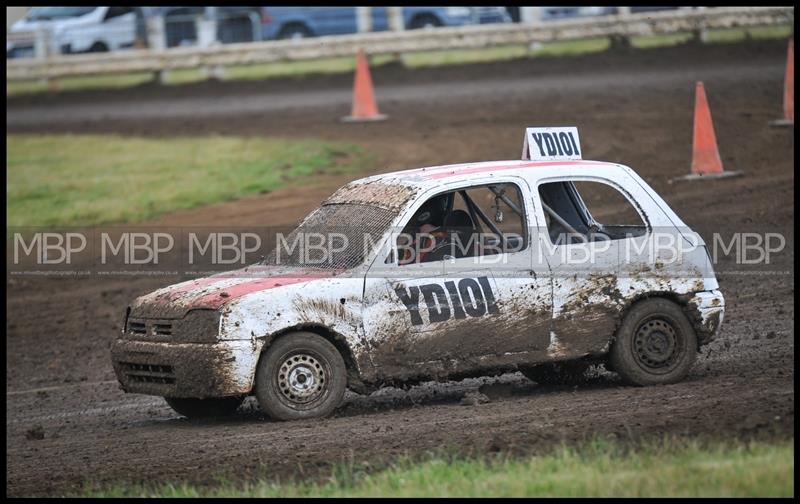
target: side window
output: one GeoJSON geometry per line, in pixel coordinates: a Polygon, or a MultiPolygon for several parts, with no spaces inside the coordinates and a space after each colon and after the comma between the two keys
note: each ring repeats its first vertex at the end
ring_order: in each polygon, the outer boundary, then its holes
{"type": "Polygon", "coordinates": [[[558,245],[604,240],[617,240],[644,235],[647,231],[647,225],[629,200],[620,190],[609,184],[587,181],[561,181],[539,185],[539,194],[544,211],[547,230],[552,243],[558,245]]]}
{"type": "Polygon", "coordinates": [[[414,214],[397,239],[397,247],[400,265],[426,262],[518,252],[527,248],[527,230],[521,191],[514,183],[497,184],[477,186],[448,192],[431,197],[414,214]]]}
{"type": "Polygon", "coordinates": [[[107,20],[121,16],[129,13],[134,12],[134,8],[130,7],[118,6],[113,6],[109,8],[109,9],[106,15],[105,20],[107,20]]]}

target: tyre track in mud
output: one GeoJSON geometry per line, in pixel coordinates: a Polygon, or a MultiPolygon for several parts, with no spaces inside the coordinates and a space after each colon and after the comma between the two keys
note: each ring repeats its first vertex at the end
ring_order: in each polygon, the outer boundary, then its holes
{"type": "MultiPolygon", "coordinates": [[[[516,375],[417,386],[408,391],[385,389],[367,397],[348,393],[346,404],[330,419],[277,424],[263,417],[251,399],[234,419],[214,422],[193,422],[177,417],[160,398],[122,394],[114,380],[108,349],[129,300],[176,279],[152,278],[83,280],[7,278],[7,495],[56,495],[79,488],[86,480],[143,482],[187,480],[208,484],[208,476],[227,470],[233,477],[313,475],[340,461],[383,461],[446,446],[466,452],[532,453],[562,441],[575,442],[594,434],[622,439],[683,435],[706,437],[785,438],[794,435],[794,279],[783,275],[740,275],[729,260],[716,267],[728,309],[721,336],[700,355],[687,381],[665,387],[622,387],[611,374],[600,374],[583,387],[542,387],[516,375]],[[491,403],[462,407],[463,394],[493,382],[507,385],[505,392],[488,393],[491,403]]],[[[667,201],[681,217],[707,239],[713,231],[729,233],[742,229],[782,232],[792,237],[770,267],[793,273],[793,131],[769,129],[765,123],[779,115],[784,41],[708,47],[678,47],[647,54],[609,54],[536,62],[534,70],[513,62],[407,74],[387,69],[401,83],[445,80],[455,87],[484,80],[488,70],[521,86],[508,97],[466,93],[452,100],[380,105],[393,116],[382,124],[347,127],[333,123],[343,112],[338,105],[250,114],[243,117],[220,115],[216,120],[166,117],[155,122],[135,119],[16,125],[6,122],[12,132],[109,132],[158,136],[207,134],[272,135],[346,141],[359,144],[379,155],[375,172],[459,161],[515,158],[526,124],[577,124],[587,157],[631,164],[667,201]],[[669,184],[669,178],[689,172],[694,82],[696,75],[704,77],[725,168],[744,170],[744,177],[690,184],[669,184]],[[530,93],[526,78],[583,81],[545,95],[530,93]],[[611,67],[627,85],[582,87],[594,75],[607,75],[611,67]],[[653,87],[653,70],[676,72],[671,84],[653,87]]],[[[294,223],[351,176],[317,177],[314,184],[168,215],[145,224],[155,225],[257,225],[294,223]]],[[[300,88],[300,82],[196,86],[197,95],[222,100],[243,90],[258,95],[300,88]]],[[[99,93],[102,103],[163,100],[176,90],[146,89],[99,93]]],[[[80,94],[45,99],[54,106],[85,102],[90,97],[80,94]]],[[[323,83],[347,88],[351,78],[327,77],[323,83]]],[[[22,100],[8,106],[18,111],[32,105],[22,100]]],[[[307,87],[315,92],[326,87],[311,79],[307,87]]]]}
{"type": "MultiPolygon", "coordinates": [[[[229,97],[224,100],[214,102],[203,98],[185,98],[178,100],[158,100],[135,104],[127,102],[54,106],[37,106],[8,110],[6,124],[10,127],[37,125],[42,123],[63,124],[116,120],[153,120],[181,118],[194,119],[257,113],[262,114],[287,110],[302,111],[334,106],[346,108],[352,98],[352,91],[346,88],[337,90],[229,97]]],[[[504,96],[508,98],[528,94],[556,97],[565,93],[586,93],[598,88],[616,88],[622,90],[646,85],[652,89],[666,89],[698,79],[728,80],[742,77],[742,69],[734,64],[727,67],[707,69],[699,68],[680,73],[668,70],[644,72],[632,79],[621,79],[618,73],[610,72],[596,75],[586,80],[566,79],[562,76],[543,76],[534,80],[529,78],[480,80],[464,83],[454,88],[452,83],[428,83],[416,85],[388,86],[381,88],[379,97],[393,111],[400,105],[432,102],[456,103],[471,99],[504,96]]],[[[747,67],[748,80],[767,79],[770,72],[781,71],[780,63],[761,61],[747,67]]]]}

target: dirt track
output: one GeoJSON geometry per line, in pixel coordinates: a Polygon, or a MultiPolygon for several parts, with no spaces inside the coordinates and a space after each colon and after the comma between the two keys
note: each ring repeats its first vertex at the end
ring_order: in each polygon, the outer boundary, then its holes
{"type": "MultiPolygon", "coordinates": [[[[192,423],[175,415],[160,398],[122,394],[115,383],[108,350],[130,299],[177,279],[9,279],[7,285],[7,494],[12,495],[59,494],[87,481],[202,479],[217,472],[301,475],[343,460],[374,460],[446,446],[467,450],[531,452],[559,439],[578,440],[593,434],[612,434],[622,438],[681,434],[732,437],[794,437],[793,129],[773,130],[766,123],[779,115],[786,42],[780,41],[731,46],[685,47],[522,63],[514,62],[409,72],[389,66],[373,72],[381,107],[392,119],[379,124],[341,125],[335,120],[348,112],[349,75],[254,83],[200,84],[184,92],[150,87],[115,92],[67,94],[48,98],[46,111],[31,97],[8,102],[7,125],[12,132],[111,132],[152,135],[237,134],[320,138],[358,143],[380,155],[376,172],[461,161],[517,158],[525,125],[578,125],[586,158],[625,162],[644,176],[688,224],[708,238],[712,232],[765,231],[786,233],[787,247],[767,269],[791,274],[740,274],[729,261],[716,266],[727,307],[721,338],[703,352],[687,381],[666,387],[621,388],[613,376],[602,374],[580,389],[539,386],[514,373],[497,379],[423,385],[408,392],[389,388],[367,397],[349,394],[347,404],[331,419],[285,423],[266,421],[251,401],[239,416],[227,421],[192,423]],[[743,177],[689,184],[668,184],[668,180],[689,170],[694,80],[704,80],[726,169],[744,170],[743,177]],[[475,406],[459,405],[462,394],[485,383],[509,384],[487,391],[493,402],[475,406]],[[29,439],[35,426],[41,426],[44,439],[29,439]],[[305,90],[314,98],[301,104],[305,90]]],[[[151,224],[257,225],[294,223],[346,180],[340,177],[323,177],[308,186],[166,216],[151,224]]]]}

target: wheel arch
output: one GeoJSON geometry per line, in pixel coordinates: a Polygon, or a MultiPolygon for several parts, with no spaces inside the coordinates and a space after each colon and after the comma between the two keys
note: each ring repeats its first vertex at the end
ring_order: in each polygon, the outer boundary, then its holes
{"type": "Polygon", "coordinates": [[[283,23],[278,30],[276,34],[276,38],[282,38],[287,31],[293,28],[298,28],[304,31],[308,34],[308,37],[312,37],[316,36],[314,31],[309,25],[306,21],[294,19],[295,20],[289,20],[283,23]]]}
{"type": "Polygon", "coordinates": [[[432,11],[422,11],[414,14],[409,21],[408,25],[410,29],[421,28],[421,23],[426,20],[432,20],[436,26],[443,26],[444,24],[441,18],[437,14],[432,11]]]}
{"type": "Polygon", "coordinates": [[[295,332],[310,332],[322,337],[331,343],[339,352],[344,361],[347,372],[347,378],[348,386],[357,392],[367,391],[368,387],[363,382],[361,376],[361,368],[349,343],[344,335],[331,329],[323,324],[310,323],[297,325],[285,328],[275,332],[267,338],[260,351],[258,362],[263,357],[267,349],[277,340],[290,335],[295,332]]]}
{"type": "Polygon", "coordinates": [[[673,291],[659,290],[639,293],[627,299],[625,304],[620,310],[611,339],[611,344],[616,339],[617,331],[627,313],[637,304],[645,300],[655,298],[662,298],[674,302],[683,312],[690,324],[694,329],[698,337],[697,339],[698,349],[702,346],[701,341],[700,334],[702,326],[702,318],[697,308],[693,309],[689,302],[694,293],[680,294],[673,291]]]}
{"type": "Polygon", "coordinates": [[[103,39],[97,39],[92,42],[89,47],[88,52],[111,52],[111,47],[110,43],[103,39]]]}

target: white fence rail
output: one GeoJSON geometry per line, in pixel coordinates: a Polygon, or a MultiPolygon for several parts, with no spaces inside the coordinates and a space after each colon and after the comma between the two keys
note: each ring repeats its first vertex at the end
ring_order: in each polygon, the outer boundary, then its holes
{"type": "Polygon", "coordinates": [[[794,7],[730,7],[623,14],[580,19],[531,24],[499,24],[458,27],[445,27],[428,30],[398,31],[323,37],[298,40],[288,40],[227,44],[208,47],[182,47],[158,50],[135,50],[107,53],[25,58],[7,60],[7,80],[57,79],[61,77],[139,72],[157,72],[186,68],[206,68],[313,59],[354,55],[360,47],[370,54],[394,54],[420,51],[471,48],[574,40],[597,37],[626,37],[701,31],[712,29],[788,24],[793,25],[794,7]]]}

